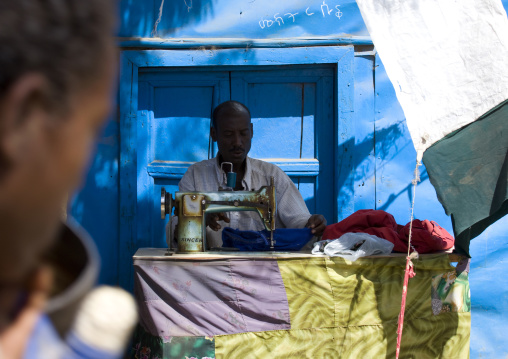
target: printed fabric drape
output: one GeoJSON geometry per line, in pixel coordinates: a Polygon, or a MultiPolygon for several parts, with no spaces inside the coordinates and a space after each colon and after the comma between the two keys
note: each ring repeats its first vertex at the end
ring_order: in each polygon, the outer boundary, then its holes
{"type": "MultiPolygon", "coordinates": [[[[134,339],[131,357],[140,359],[169,358],[360,358],[393,357],[395,353],[397,323],[405,264],[405,256],[368,257],[352,262],[336,257],[302,255],[297,258],[254,258],[244,257],[215,260],[135,260],[135,291],[142,319],[134,339]]],[[[468,356],[470,329],[470,301],[467,260],[455,267],[451,266],[447,254],[428,254],[414,262],[416,275],[409,283],[401,356],[409,354],[416,358],[463,358],[468,356]]]]}

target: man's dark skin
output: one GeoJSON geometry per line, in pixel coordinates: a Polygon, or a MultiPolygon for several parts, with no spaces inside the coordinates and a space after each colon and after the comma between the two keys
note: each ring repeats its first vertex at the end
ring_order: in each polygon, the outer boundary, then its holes
{"type": "MultiPolygon", "coordinates": [[[[253,126],[251,122],[251,117],[248,111],[239,103],[232,101],[221,108],[215,115],[215,123],[210,132],[213,141],[217,142],[219,157],[219,165],[223,162],[231,162],[233,165],[233,171],[237,173],[235,190],[243,190],[242,181],[245,174],[246,159],[251,147],[251,141],[253,137],[253,126]]],[[[312,229],[312,233],[316,236],[321,236],[326,226],[326,220],[323,215],[317,214],[313,214],[308,220],[306,227],[312,229]]],[[[222,220],[229,223],[229,218],[223,213],[215,213],[207,217],[207,224],[211,229],[216,231],[222,228],[217,221],[222,220]]]]}

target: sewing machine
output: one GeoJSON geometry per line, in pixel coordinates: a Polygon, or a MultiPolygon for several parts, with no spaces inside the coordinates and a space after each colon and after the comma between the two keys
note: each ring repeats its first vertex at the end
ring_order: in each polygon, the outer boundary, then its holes
{"type": "MultiPolygon", "coordinates": [[[[272,250],[274,246],[273,232],[275,228],[275,220],[276,206],[274,180],[272,176],[270,186],[264,186],[256,191],[233,191],[229,175],[228,178],[228,186],[221,188],[215,192],[175,192],[175,198],[162,187],[161,192],[161,216],[163,220],[168,213],[171,217],[172,208],[175,208],[175,212],[178,216],[177,242],[179,252],[203,252],[206,247],[206,215],[212,213],[235,211],[254,211],[259,214],[265,227],[271,234],[270,244],[272,250]]],[[[170,228],[170,238],[173,232],[170,228]]],[[[173,242],[171,237],[169,243],[173,242]]]]}

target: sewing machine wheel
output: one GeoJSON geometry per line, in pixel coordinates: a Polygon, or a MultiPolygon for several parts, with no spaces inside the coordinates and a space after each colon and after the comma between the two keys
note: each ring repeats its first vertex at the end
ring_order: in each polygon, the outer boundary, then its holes
{"type": "Polygon", "coordinates": [[[171,214],[172,209],[173,207],[173,201],[172,196],[170,193],[166,192],[164,187],[162,187],[161,190],[161,219],[165,219],[166,214],[172,215],[171,214]]]}

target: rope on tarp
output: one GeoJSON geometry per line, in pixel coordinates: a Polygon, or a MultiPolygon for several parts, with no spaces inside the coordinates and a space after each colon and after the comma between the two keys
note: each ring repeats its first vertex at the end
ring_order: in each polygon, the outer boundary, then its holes
{"type": "Polygon", "coordinates": [[[396,359],[398,359],[400,351],[403,327],[408,285],[409,278],[413,278],[415,275],[414,266],[412,260],[417,259],[419,254],[411,244],[412,232],[412,227],[414,216],[414,211],[417,182],[420,182],[420,176],[419,167],[422,166],[418,156],[417,158],[416,165],[412,182],[413,186],[413,191],[410,222],[408,241],[408,250],[406,260],[406,265],[402,291],[401,308],[398,319],[397,336],[396,359]]]}

